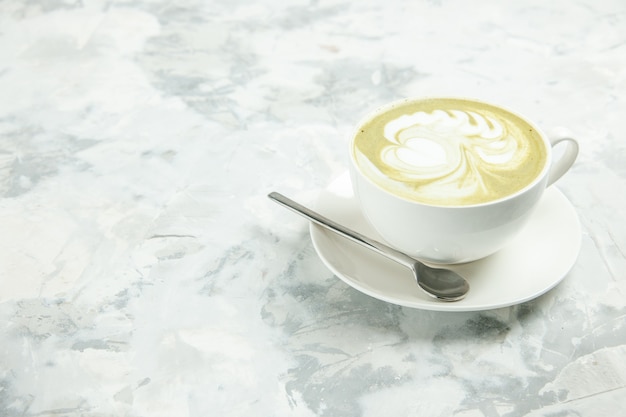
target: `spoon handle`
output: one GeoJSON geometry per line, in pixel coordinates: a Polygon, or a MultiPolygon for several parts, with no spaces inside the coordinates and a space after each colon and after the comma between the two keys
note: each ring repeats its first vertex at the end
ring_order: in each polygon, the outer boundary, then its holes
{"type": "Polygon", "coordinates": [[[360,245],[370,249],[407,267],[415,272],[417,260],[382,243],[367,237],[359,233],[333,221],[318,213],[300,204],[277,192],[271,192],[268,197],[278,203],[323,227],[339,234],[360,245]]]}

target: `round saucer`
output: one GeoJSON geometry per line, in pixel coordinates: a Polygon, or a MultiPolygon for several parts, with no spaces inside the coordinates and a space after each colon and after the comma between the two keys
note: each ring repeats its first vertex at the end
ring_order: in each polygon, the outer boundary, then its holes
{"type": "MultiPolygon", "coordinates": [[[[471,288],[465,299],[455,302],[443,302],[429,296],[418,287],[408,269],[313,223],[309,226],[312,242],[320,258],[331,271],[350,286],[377,299],[408,307],[431,310],[448,311],[475,311],[504,307],[521,303],[539,296],[556,286],[567,274],[577,259],[581,244],[581,228],[575,209],[563,194],[553,186],[547,189],[529,222],[516,238],[507,246],[495,254],[481,260],[449,267],[469,280],[471,288]]],[[[353,193],[348,173],[344,173],[327,187],[319,196],[316,209],[322,214],[363,234],[377,240],[382,240],[362,215],[353,193]]]]}

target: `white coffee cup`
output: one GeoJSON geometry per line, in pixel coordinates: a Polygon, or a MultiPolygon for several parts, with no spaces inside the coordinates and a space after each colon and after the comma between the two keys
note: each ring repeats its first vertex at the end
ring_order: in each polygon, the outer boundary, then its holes
{"type": "Polygon", "coordinates": [[[418,259],[435,263],[448,264],[468,262],[488,256],[503,248],[520,230],[528,220],[546,188],[566,173],[573,164],[578,154],[578,142],[568,137],[549,139],[542,131],[526,118],[503,107],[478,100],[458,98],[403,99],[379,108],[365,118],[357,127],[350,142],[350,170],[353,187],[364,215],[379,234],[388,244],[418,259]],[[476,204],[434,204],[415,201],[406,196],[383,187],[366,174],[362,162],[360,167],[355,150],[355,139],[364,126],[401,105],[420,100],[461,101],[496,109],[519,119],[536,132],[545,147],[545,162],[536,176],[519,190],[509,195],[476,204]],[[552,149],[558,144],[564,150],[556,156],[552,149]]]}

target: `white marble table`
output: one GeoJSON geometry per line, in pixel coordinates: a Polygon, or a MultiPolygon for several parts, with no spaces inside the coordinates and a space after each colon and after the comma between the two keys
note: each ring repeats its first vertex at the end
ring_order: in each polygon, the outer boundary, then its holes
{"type": "Polygon", "coordinates": [[[626,144],[626,4],[622,0],[540,1],[291,1],[135,1],[5,0],[0,3],[0,416],[570,416],[617,416],[626,413],[626,144]],[[407,308],[379,301],[346,285],[325,267],[312,246],[306,221],[269,202],[265,194],[276,189],[308,205],[347,165],[346,139],[353,125],[372,108],[399,97],[437,94],[472,96],[505,104],[524,113],[545,127],[566,126],[580,139],[581,153],[575,167],[557,185],[578,212],[582,228],[582,247],[576,263],[560,285],[537,299],[515,306],[476,312],[438,312],[407,308]]]}

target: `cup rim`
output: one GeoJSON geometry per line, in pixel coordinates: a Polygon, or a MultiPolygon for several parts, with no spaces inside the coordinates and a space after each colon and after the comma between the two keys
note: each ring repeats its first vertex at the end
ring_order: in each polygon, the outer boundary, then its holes
{"type": "Polygon", "coordinates": [[[379,106],[364,115],[356,125],[351,134],[349,144],[350,161],[353,167],[360,176],[382,192],[391,196],[410,203],[422,206],[440,208],[456,209],[482,207],[492,205],[513,199],[533,188],[538,184],[547,180],[548,173],[552,162],[552,146],[544,131],[532,121],[522,114],[505,106],[489,101],[472,97],[464,96],[433,96],[411,96],[395,100],[379,106]],[[354,146],[357,131],[368,121],[377,115],[403,103],[418,101],[435,100],[455,100],[466,101],[483,104],[497,108],[513,115],[519,118],[532,127],[540,136],[544,144],[546,151],[546,160],[542,169],[538,175],[529,183],[524,187],[514,193],[492,200],[480,203],[470,204],[459,204],[449,205],[426,203],[413,200],[391,192],[380,186],[363,173],[356,161],[354,146]]]}

